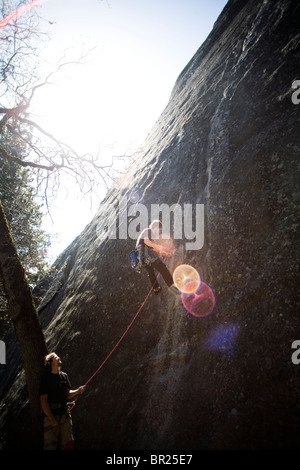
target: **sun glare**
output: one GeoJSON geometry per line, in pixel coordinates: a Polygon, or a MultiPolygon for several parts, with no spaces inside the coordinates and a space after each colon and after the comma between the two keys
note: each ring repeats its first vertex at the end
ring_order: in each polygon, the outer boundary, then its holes
{"type": "MultiPolygon", "coordinates": [[[[209,2],[209,12],[203,9],[207,2],[162,2],[158,0],[151,2],[116,1],[112,3],[92,0],[81,1],[77,0],[48,0],[40,8],[41,15],[49,24],[50,39],[45,45],[40,67],[41,82],[52,72],[48,85],[37,90],[30,108],[31,118],[46,131],[74,149],[79,155],[90,154],[102,164],[110,163],[113,156],[131,155],[136,151],[143,152],[143,142],[167,104],[177,77],[209,32],[222,6],[209,2]],[[68,61],[81,62],[63,67],[54,73],[63,57],[68,61]]],[[[60,232],[70,240],[77,235],[73,223],[62,216],[62,224],[58,224],[60,232]]],[[[93,217],[85,207],[77,203],[75,221],[93,217]]],[[[57,203],[57,210],[52,215],[54,220],[58,220],[59,211],[72,213],[66,209],[66,199],[63,195],[57,203]]],[[[66,246],[67,240],[59,245],[66,246]]],[[[86,223],[82,220],[81,227],[86,223]]]]}
{"type": "Polygon", "coordinates": [[[125,153],[137,148],[143,141],[158,116],[158,110],[155,105],[161,92],[166,96],[163,85],[163,81],[153,74],[147,62],[126,49],[126,53],[122,53],[117,45],[111,44],[91,52],[91,60],[87,60],[85,64],[73,64],[64,68],[51,77],[51,83],[39,89],[34,99],[33,111],[38,117],[43,126],[60,140],[70,145],[79,153],[88,153],[97,154],[99,150],[110,147],[112,152],[125,153]]]}

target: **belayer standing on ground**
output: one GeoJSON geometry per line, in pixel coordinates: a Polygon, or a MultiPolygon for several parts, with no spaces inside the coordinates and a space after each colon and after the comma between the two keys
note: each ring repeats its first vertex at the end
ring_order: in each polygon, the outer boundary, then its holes
{"type": "Polygon", "coordinates": [[[147,258],[144,266],[148,274],[153,291],[158,294],[161,289],[157,281],[154,269],[158,271],[162,276],[169,288],[174,285],[173,277],[164,263],[159,257],[159,255],[169,257],[173,255],[164,247],[154,242],[162,235],[162,223],[158,220],[154,220],[150,225],[150,226],[142,231],[137,241],[136,246],[137,250],[145,252],[148,246],[150,249],[150,254],[145,255],[150,257],[150,263],[147,263],[147,258]]]}
{"type": "Polygon", "coordinates": [[[85,392],[85,386],[82,386],[75,390],[71,390],[71,386],[67,374],[61,371],[61,360],[54,352],[49,354],[45,358],[45,374],[41,382],[40,389],[40,398],[41,406],[44,416],[44,450],[56,450],[59,446],[61,450],[73,450],[74,446],[74,442],[72,430],[72,420],[68,408],[67,400],[85,392]]]}

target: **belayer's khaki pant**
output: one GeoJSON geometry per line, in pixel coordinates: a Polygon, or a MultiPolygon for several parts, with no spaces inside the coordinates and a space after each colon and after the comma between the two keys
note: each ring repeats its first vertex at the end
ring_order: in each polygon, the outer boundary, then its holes
{"type": "Polygon", "coordinates": [[[72,419],[70,414],[66,414],[61,416],[55,416],[59,424],[59,425],[54,427],[52,426],[48,417],[44,417],[44,450],[55,450],[59,449],[64,450],[74,450],[74,442],[72,428],[72,419]]]}

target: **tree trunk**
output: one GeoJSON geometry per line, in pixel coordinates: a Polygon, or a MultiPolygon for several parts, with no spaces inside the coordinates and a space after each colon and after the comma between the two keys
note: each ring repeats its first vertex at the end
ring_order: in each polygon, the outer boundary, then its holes
{"type": "Polygon", "coordinates": [[[30,406],[30,411],[32,422],[32,448],[40,448],[43,436],[42,431],[41,411],[39,397],[39,386],[43,368],[43,361],[47,351],[45,340],[40,324],[37,311],[34,303],[31,290],[26,278],[24,269],[19,259],[14,241],[12,237],[2,205],[0,200],[0,269],[3,279],[4,288],[7,298],[9,306],[9,310],[20,347],[26,379],[30,406]]]}

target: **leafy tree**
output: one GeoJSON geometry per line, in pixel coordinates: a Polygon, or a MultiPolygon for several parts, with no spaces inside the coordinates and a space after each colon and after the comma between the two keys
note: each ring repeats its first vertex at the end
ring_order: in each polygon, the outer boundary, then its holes
{"type": "MultiPolygon", "coordinates": [[[[41,230],[42,216],[41,205],[37,204],[35,196],[35,190],[33,186],[33,177],[30,170],[22,167],[18,164],[0,157],[0,199],[6,214],[7,221],[11,229],[12,235],[16,243],[18,254],[23,265],[29,285],[34,286],[43,277],[49,267],[45,259],[45,254],[50,243],[49,238],[43,230],[41,230]]],[[[10,325],[7,302],[3,287],[3,280],[0,278],[0,338],[3,337],[10,325]]],[[[11,148],[20,147],[14,153],[24,154],[23,145],[14,140],[10,144],[11,148]]],[[[2,141],[7,137],[4,134],[2,141]]]]}
{"type": "MultiPolygon", "coordinates": [[[[19,150],[16,145],[12,146],[11,142],[15,139],[19,142],[27,143],[27,149],[31,148],[32,143],[30,139],[31,131],[29,126],[21,128],[17,120],[18,116],[24,117],[29,104],[32,85],[37,79],[36,69],[37,57],[38,18],[36,12],[19,19],[18,17],[0,30],[0,116],[0,156],[3,161],[17,163],[24,168],[27,155],[20,156],[19,150]]],[[[42,440],[42,426],[39,402],[39,383],[43,368],[43,358],[47,352],[46,342],[41,329],[28,280],[16,247],[3,206],[0,199],[0,276],[10,315],[20,347],[26,378],[32,422],[32,440],[34,448],[40,447],[42,440]]],[[[11,12],[27,2],[5,2],[1,5],[1,13],[3,18],[11,12]]],[[[14,220],[14,214],[8,212],[12,225],[14,220]]],[[[7,166],[8,171],[12,171],[12,166],[7,166]]]]}

